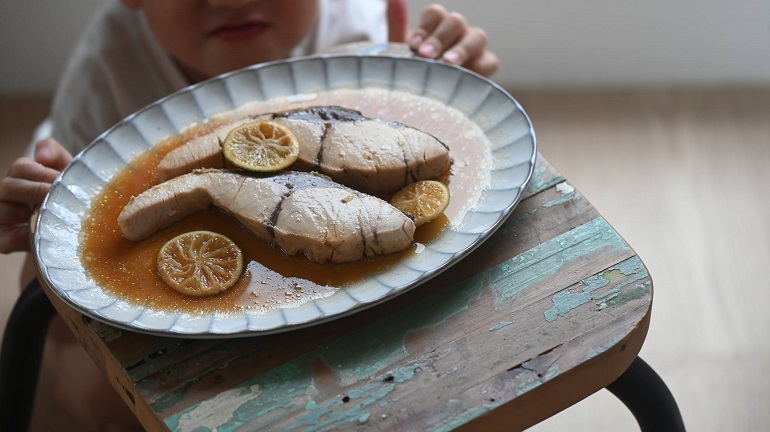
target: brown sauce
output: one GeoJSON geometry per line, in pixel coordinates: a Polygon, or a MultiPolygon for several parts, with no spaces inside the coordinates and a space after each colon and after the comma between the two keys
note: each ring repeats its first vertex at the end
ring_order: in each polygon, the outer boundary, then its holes
{"type": "MultiPolygon", "coordinates": [[[[245,114],[282,110],[303,106],[287,101],[272,101],[268,103],[253,104],[205,124],[192,127],[182,133],[164,140],[137,157],[111,180],[94,200],[92,209],[84,222],[82,232],[81,259],[89,276],[104,289],[128,302],[157,310],[174,310],[190,312],[232,312],[247,308],[265,311],[286,305],[297,305],[315,298],[326,297],[347,286],[386,269],[415,251],[415,246],[400,253],[344,264],[316,264],[301,256],[287,257],[281,251],[258,239],[233,219],[214,208],[193,215],[141,242],[129,241],[123,237],[117,222],[118,216],[131,197],[158,183],[157,165],[165,154],[194,137],[208,133],[217,127],[245,114]],[[245,272],[236,285],[221,295],[201,298],[190,297],[177,292],[166,285],[156,272],[156,255],[165,242],[182,233],[202,229],[218,232],[233,239],[245,253],[245,272]]],[[[318,94],[315,99],[303,102],[304,106],[338,104],[361,110],[367,116],[402,122],[432,133],[449,145],[454,164],[449,180],[452,199],[445,215],[418,228],[414,238],[418,245],[431,242],[448,226],[458,223],[464,214],[478,199],[474,194],[483,178],[476,178],[485,161],[489,144],[480,139],[465,143],[471,135],[466,131],[473,125],[466,119],[453,127],[465,129],[447,140],[447,116],[428,116],[420,123],[419,116],[407,119],[395,114],[405,112],[404,101],[396,98],[384,99],[360,90],[318,94]]],[[[411,105],[416,96],[405,96],[411,105]]]]}

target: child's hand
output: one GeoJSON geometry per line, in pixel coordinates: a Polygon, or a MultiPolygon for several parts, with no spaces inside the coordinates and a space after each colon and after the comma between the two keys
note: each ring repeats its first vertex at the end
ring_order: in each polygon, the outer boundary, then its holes
{"type": "Polygon", "coordinates": [[[28,229],[33,206],[41,204],[52,183],[63,169],[68,165],[73,156],[56,141],[50,138],[41,141],[36,144],[34,160],[24,157],[17,159],[12,165],[7,176],[0,181],[0,252],[5,254],[29,249],[28,229]]]}
{"type": "Polygon", "coordinates": [[[443,6],[436,4],[430,5],[422,12],[419,26],[409,33],[407,25],[407,11],[406,0],[387,0],[389,38],[390,42],[407,42],[411,49],[424,58],[440,59],[448,63],[459,65],[485,76],[490,76],[496,72],[499,66],[499,59],[495,54],[487,50],[487,35],[483,29],[469,26],[465,18],[460,13],[447,11],[443,6]]]}

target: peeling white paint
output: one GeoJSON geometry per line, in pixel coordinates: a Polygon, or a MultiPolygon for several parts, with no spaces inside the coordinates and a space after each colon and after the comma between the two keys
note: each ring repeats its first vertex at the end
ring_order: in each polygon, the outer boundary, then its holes
{"type": "Polygon", "coordinates": [[[258,397],[261,394],[258,383],[245,388],[237,388],[228,390],[208,400],[202,402],[193,410],[183,415],[179,418],[178,429],[181,432],[193,431],[202,428],[214,431],[219,427],[225,424],[232,418],[235,411],[244,404],[249,401],[258,397]]]}
{"type": "Polygon", "coordinates": [[[601,301],[596,303],[597,307],[596,311],[597,310],[602,310],[606,308],[607,308],[608,304],[607,302],[619,296],[621,292],[616,292],[611,295],[605,298],[601,301]]]}
{"type": "Polygon", "coordinates": [[[574,192],[575,188],[566,182],[563,182],[555,186],[556,190],[564,195],[569,194],[574,192]]]}

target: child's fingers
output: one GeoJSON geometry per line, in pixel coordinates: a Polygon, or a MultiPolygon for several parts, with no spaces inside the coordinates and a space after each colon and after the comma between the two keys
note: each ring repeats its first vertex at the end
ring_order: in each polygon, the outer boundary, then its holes
{"type": "Polygon", "coordinates": [[[29,228],[27,223],[22,225],[8,226],[0,226],[0,253],[6,254],[19,251],[25,251],[29,250],[29,237],[28,232],[29,228]]]}
{"type": "Polygon", "coordinates": [[[29,250],[28,236],[29,222],[32,212],[32,208],[28,205],[14,203],[0,202],[0,253],[6,254],[11,252],[29,250]]]}
{"type": "Polygon", "coordinates": [[[459,13],[451,12],[446,15],[435,29],[425,40],[419,47],[417,51],[421,56],[428,58],[438,58],[448,49],[464,37],[468,29],[467,23],[464,17],[459,13]]]}
{"type": "Polygon", "coordinates": [[[43,166],[27,158],[20,158],[13,163],[9,171],[9,175],[0,181],[0,253],[10,253],[16,251],[29,250],[28,235],[28,224],[32,211],[31,204],[40,204],[51,186],[51,182],[58,175],[58,171],[43,166]]]}
{"type": "Polygon", "coordinates": [[[434,3],[423,10],[418,27],[414,29],[408,43],[411,49],[418,51],[420,47],[425,41],[436,29],[444,18],[448,13],[446,9],[442,6],[434,3]]]}
{"type": "Polygon", "coordinates": [[[407,37],[408,29],[408,16],[406,0],[388,0],[387,7],[388,39],[391,42],[405,42],[407,37]]]}
{"type": "Polygon", "coordinates": [[[0,202],[0,226],[14,225],[28,222],[32,214],[32,207],[28,205],[24,204],[9,202],[0,202]]]}
{"type": "Polygon", "coordinates": [[[463,66],[483,76],[490,77],[498,70],[500,64],[499,59],[495,54],[487,50],[482,55],[477,58],[472,60],[463,66]]]}
{"type": "Polygon", "coordinates": [[[61,171],[71,162],[72,158],[71,154],[57,141],[51,138],[47,138],[38,142],[35,147],[35,160],[44,166],[52,168],[58,171],[61,171]]]}
{"type": "Polygon", "coordinates": [[[442,55],[442,60],[457,65],[464,65],[471,60],[477,58],[483,54],[487,44],[487,36],[484,30],[477,28],[470,28],[459,41],[442,55]]]}
{"type": "Polygon", "coordinates": [[[12,203],[33,204],[41,204],[52,184],[46,182],[32,181],[24,179],[12,177],[6,177],[0,181],[0,202],[12,203]]]}
{"type": "Polygon", "coordinates": [[[32,160],[28,158],[22,157],[13,162],[9,170],[8,175],[10,177],[37,182],[52,183],[60,173],[60,170],[54,169],[32,160]]]}
{"type": "Polygon", "coordinates": [[[494,74],[499,67],[499,58],[493,53],[487,50],[487,36],[483,29],[477,28],[471,28],[459,42],[443,54],[442,59],[445,62],[462,66],[475,72],[488,77],[494,74]]]}

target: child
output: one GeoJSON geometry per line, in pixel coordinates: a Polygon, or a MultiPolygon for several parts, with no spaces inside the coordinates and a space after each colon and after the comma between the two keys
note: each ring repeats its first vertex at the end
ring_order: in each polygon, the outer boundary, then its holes
{"type": "MultiPolygon", "coordinates": [[[[97,13],[76,47],[54,98],[51,114],[53,126],[52,137],[36,143],[33,159],[21,158],[14,162],[6,178],[0,180],[0,253],[28,250],[27,230],[32,206],[40,204],[53,181],[72,159],[71,155],[81,150],[99,134],[128,115],[148,104],[188,85],[247,65],[320,52],[341,44],[361,41],[384,42],[406,42],[418,55],[461,65],[484,75],[491,75],[498,67],[497,57],[486,49],[486,35],[481,29],[470,27],[462,16],[435,4],[423,10],[419,25],[411,32],[407,31],[406,0],[146,0],[111,0],[97,13]]],[[[108,383],[69,334],[54,325],[51,332],[60,342],[48,346],[60,359],[58,380],[60,401],[82,427],[103,428],[109,425],[137,426],[131,414],[109,387],[108,383]],[[74,363],[79,372],[65,366],[74,363]]]]}
{"type": "Polygon", "coordinates": [[[155,1],[139,0],[110,0],[96,15],[75,50],[56,93],[52,108],[53,138],[38,142],[33,159],[21,158],[14,162],[6,178],[0,181],[0,252],[5,253],[28,249],[27,226],[31,206],[41,203],[51,183],[76,153],[102,132],[128,115],[148,104],[190,84],[247,65],[323,51],[340,44],[365,40],[407,42],[418,55],[460,65],[487,76],[495,72],[499,64],[496,56],[486,49],[486,36],[481,29],[470,27],[460,14],[447,12],[442,6],[432,5],[423,11],[419,26],[408,35],[406,24],[406,0],[387,0],[387,12],[383,0],[208,0],[204,1],[174,0],[155,1]]]}

